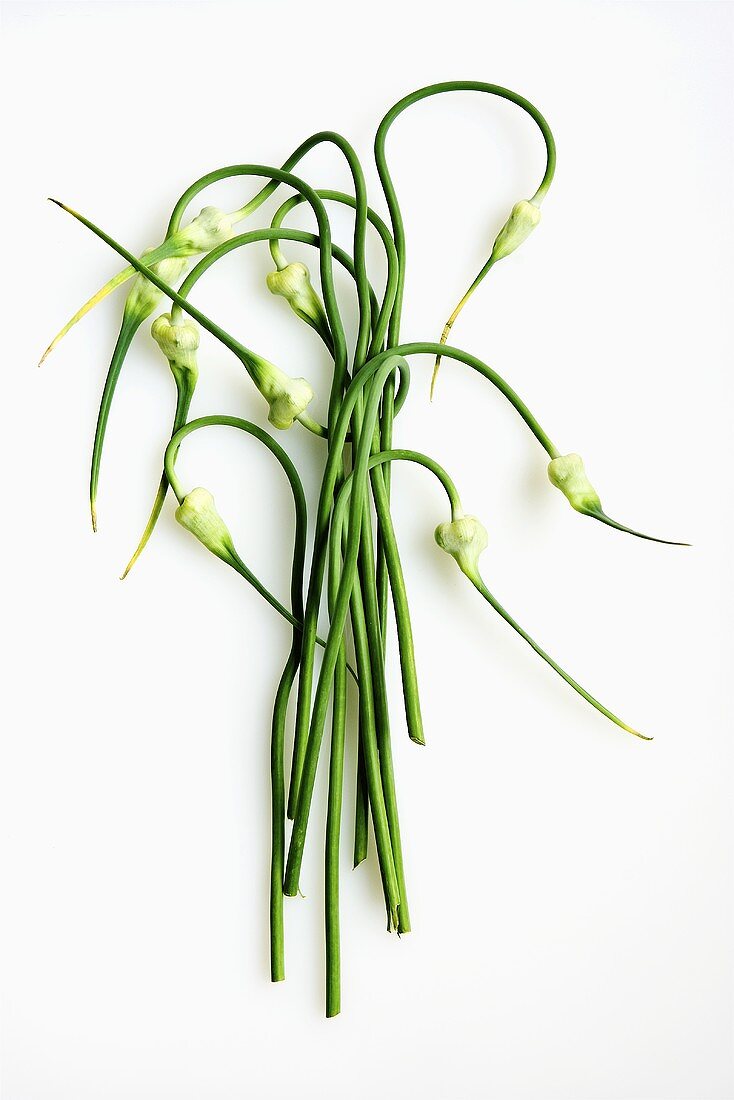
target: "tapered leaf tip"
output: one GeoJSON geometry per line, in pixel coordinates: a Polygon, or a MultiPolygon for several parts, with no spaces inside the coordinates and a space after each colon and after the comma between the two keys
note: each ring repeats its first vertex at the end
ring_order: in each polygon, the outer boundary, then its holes
{"type": "Polygon", "coordinates": [[[659,544],[666,545],[684,547],[691,547],[690,543],[682,541],[664,539],[656,536],[649,535],[631,528],[615,520],[604,512],[601,508],[588,508],[584,510],[586,514],[615,529],[646,541],[651,541],[659,544]]]}
{"type": "Polygon", "coordinates": [[[654,740],[653,736],[647,735],[644,734],[623,723],[620,723],[621,728],[627,732],[640,739],[644,741],[650,742],[654,740]]]}

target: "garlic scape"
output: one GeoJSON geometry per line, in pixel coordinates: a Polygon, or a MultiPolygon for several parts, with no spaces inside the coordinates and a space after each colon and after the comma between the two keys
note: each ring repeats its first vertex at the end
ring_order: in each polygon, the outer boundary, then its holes
{"type": "MultiPolygon", "coordinates": [[[[469,299],[493,266],[516,250],[530,235],[541,219],[540,203],[543,197],[536,195],[533,200],[522,200],[514,205],[509,217],[495,239],[489,258],[455,308],[444,327],[440,340],[441,346],[446,344],[453,325],[469,299]]],[[[431,382],[430,395],[432,400],[434,392],[441,361],[441,353],[436,356],[431,382]]]]}
{"type": "MultiPolygon", "coordinates": [[[[330,755],[324,879],[326,1010],[329,1017],[340,1011],[340,847],[345,767],[356,746],[346,732],[349,711],[353,710],[357,735],[354,865],[365,858],[370,831],[379,867],[388,928],[402,934],[411,928],[392,743],[395,730],[388,679],[388,647],[397,642],[404,717],[399,726],[415,744],[426,744],[404,563],[390,501],[395,468],[407,461],[431,471],[446,495],[451,517],[435,529],[435,540],[492,608],[573,690],[614,724],[645,741],[577,683],[518,625],[487,588],[479,564],[489,539],[481,520],[465,513],[454,482],[433,457],[393,446],[394,423],[409,394],[412,357],[434,366],[431,395],[442,355],[464,365],[486,379],[544,451],[550,479],[577,511],[622,530],[629,530],[607,516],[577,454],[562,455],[524,400],[496,370],[469,352],[450,345],[449,334],[464,305],[494,266],[514,253],[536,229],[555,170],[555,144],[546,120],[528,100],[506,88],[478,81],[450,81],[419,88],[388,109],[374,137],[375,164],[389,216],[384,222],[373,210],[365,171],[348,139],[330,130],[319,131],[301,143],[280,167],[236,162],[205,173],[192,182],[173,206],[164,240],[141,259],[80,214],[58,203],[129,265],[86,302],[50,346],[110,292],[130,279],[122,323],[103,390],[92,456],[90,496],[94,526],[101,458],[114,390],[133,336],[145,319],[176,383],[176,409],[152,510],[125,575],[148,544],[171,487],[177,523],[244,580],[289,624],[288,655],[277,687],[270,733],[271,817],[270,890],[270,971],[273,982],[285,978],[283,898],[299,893],[307,836],[313,840],[312,807],[327,751],[330,755]],[[386,137],[397,117],[414,103],[446,92],[477,93],[511,102],[536,124],[545,145],[545,168],[533,196],[514,203],[498,233],[486,238],[484,265],[447,322],[440,342],[406,341],[400,334],[408,264],[404,221],[386,157],[386,137]],[[281,601],[262,584],[244,561],[209,489],[184,487],[177,464],[184,441],[191,432],[210,427],[233,429],[257,440],[277,461],[289,485],[294,521],[289,590],[281,601]],[[323,426],[308,416],[314,393],[307,379],[291,376],[245,345],[190,300],[201,277],[227,255],[249,256],[266,245],[273,260],[265,284],[324,341],[331,367],[323,426]],[[268,425],[222,414],[188,420],[197,383],[200,329],[210,334],[242,364],[267,405],[268,425]],[[324,456],[310,524],[303,485],[295,465],[277,438],[296,423],[320,438],[324,456]],[[348,192],[314,188],[292,170],[310,151],[323,143],[335,147],[350,178],[348,192]],[[231,214],[209,204],[185,226],[201,192],[225,179],[259,178],[261,190],[231,214]],[[289,193],[265,224],[237,234],[234,227],[284,186],[289,193]],[[334,202],[345,208],[353,233],[351,247],[335,244],[329,206],[334,202]],[[287,241],[314,250],[313,281],[305,263],[288,261],[282,249],[287,241]],[[354,285],[348,325],[335,279],[339,264],[354,285]],[[310,218],[310,232],[286,227],[288,214],[302,203],[310,218]],[[377,270],[368,235],[375,231],[382,244],[377,270]],[[347,669],[356,681],[357,694],[347,690],[347,669]],[[329,624],[325,642],[318,632],[322,618],[329,624]],[[331,717],[330,746],[325,735],[331,717]],[[352,652],[356,671],[346,661],[352,652]]],[[[265,517],[283,517],[280,499],[260,484],[248,509],[250,533],[258,535],[265,517]]],[[[481,419],[473,407],[466,411],[467,440],[481,419]]],[[[440,141],[427,161],[446,156],[440,141]]],[[[473,433],[480,448],[486,433],[473,433]]]]}
{"type": "Polygon", "coordinates": [[[269,273],[266,277],[267,286],[271,293],[284,298],[294,313],[317,332],[329,349],[333,350],[333,340],[324,307],[312,284],[308,268],[303,263],[295,262],[286,264],[269,273]]]}
{"type": "MultiPolygon", "coordinates": [[[[93,447],[90,477],[90,502],[93,530],[97,529],[96,501],[101,460],[109,414],[117,383],[128,351],[137,330],[156,308],[162,297],[162,292],[142,275],[137,274],[126,300],[121,327],[106,378],[100,405],[93,447]]],[[[152,263],[151,270],[165,282],[177,281],[185,266],[185,260],[170,258],[152,263]]]]}
{"type": "MultiPolygon", "coordinates": [[[[172,320],[172,314],[166,313],[158,317],[151,327],[151,334],[166,358],[175,382],[177,394],[176,406],[171,436],[186,422],[199,374],[197,355],[200,339],[198,326],[189,318],[181,318],[175,324],[172,320]]],[[[125,579],[144,549],[156,525],[164,503],[168,488],[168,480],[164,470],[148,521],[134,553],[120,578],[125,579]]]]}
{"type": "Polygon", "coordinates": [[[237,570],[240,560],[236,553],[230,532],[217,510],[212,494],[203,487],[196,487],[183,497],[175,513],[177,522],[196,537],[210,552],[237,570]]]}
{"type": "Polygon", "coordinates": [[[539,204],[530,200],[522,200],[514,205],[508,219],[495,239],[489,261],[492,265],[508,256],[518,248],[530,235],[539,223],[541,218],[541,210],[539,204]]]}
{"type": "MultiPolygon", "coordinates": [[[[232,568],[251,584],[260,595],[292,625],[302,631],[302,625],[284,605],[263,585],[242,560],[236,550],[229,529],[217,510],[213,495],[204,487],[198,487],[179,497],[180,503],[175,514],[177,522],[188,531],[213,554],[232,568]]],[[[178,484],[169,473],[170,482],[179,495],[178,484]]]]}
{"type": "Polygon", "coordinates": [[[594,708],[623,730],[643,740],[653,740],[627,725],[589,693],[557,664],[512,617],[496,599],[487,587],[479,571],[478,560],[488,543],[487,531],[478,519],[453,510],[452,520],[436,527],[435,538],[438,545],[457,561],[460,569],[489,604],[531,647],[560,677],[594,708]]]}
{"type": "Polygon", "coordinates": [[[581,456],[573,453],[553,458],[548,465],[548,476],[551,483],[561,491],[575,510],[616,529],[642,539],[667,545],[686,546],[691,544],[651,536],[625,526],[609,517],[603,510],[599,496],[587,476],[581,456]]]}
{"type": "MultiPolygon", "coordinates": [[[[302,633],[304,623],[294,616],[262,583],[243,561],[236,550],[229,529],[216,508],[213,495],[204,487],[197,487],[180,497],[180,503],[175,513],[175,520],[213,554],[232,568],[241,576],[292,626],[302,633]]],[[[356,682],[358,676],[351,665],[347,663],[347,668],[356,682]]],[[[326,640],[317,635],[316,641],[322,648],[326,646],[326,640]]],[[[177,495],[180,490],[176,482],[177,495]]],[[[213,422],[216,418],[206,418],[213,422]]],[[[170,484],[174,487],[174,477],[170,484]]]]}
{"type": "MultiPolygon", "coordinates": [[[[188,258],[211,250],[232,237],[234,233],[232,217],[215,207],[207,206],[187,226],[178,229],[157,246],[143,253],[146,264],[157,270],[158,263],[163,260],[188,258]]],[[[81,307],[56,335],[44,352],[39,362],[39,367],[61,340],[86,314],[116,289],[137,274],[134,266],[128,266],[114,276],[81,307]]],[[[169,278],[161,274],[166,282],[175,277],[169,273],[169,278]]],[[[176,274],[181,275],[185,267],[185,263],[176,274]]]]}

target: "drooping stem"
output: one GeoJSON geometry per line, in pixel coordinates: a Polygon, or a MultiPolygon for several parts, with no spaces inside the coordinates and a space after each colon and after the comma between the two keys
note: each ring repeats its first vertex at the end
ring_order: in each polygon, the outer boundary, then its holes
{"type": "Polygon", "coordinates": [[[106,378],[101,399],[94,439],[90,473],[90,502],[91,518],[93,530],[97,531],[97,513],[96,504],[102,455],[111,405],[125,357],[135,335],[143,320],[140,316],[126,312],[124,315],[106,378]]]}
{"type": "Polygon", "coordinates": [[[527,634],[494,597],[477,571],[465,573],[469,580],[491,606],[531,647],[562,679],[593,707],[617,726],[643,740],[652,741],[652,737],[647,736],[627,725],[589,693],[576,681],[571,677],[527,634]]]}

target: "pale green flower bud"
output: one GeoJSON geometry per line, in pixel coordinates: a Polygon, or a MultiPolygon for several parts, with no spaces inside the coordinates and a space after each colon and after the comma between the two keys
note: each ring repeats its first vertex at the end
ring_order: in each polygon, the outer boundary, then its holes
{"type": "Polygon", "coordinates": [[[217,207],[207,206],[186,226],[178,230],[174,236],[177,256],[193,256],[204,252],[208,252],[230,239],[234,234],[234,229],[228,215],[217,207]]]}
{"type": "Polygon", "coordinates": [[[314,396],[313,390],[305,378],[293,378],[262,357],[250,353],[243,361],[245,366],[258,389],[270,406],[268,417],[269,422],[279,429],[289,429],[304,411],[314,396]]]}
{"type": "Polygon", "coordinates": [[[514,205],[508,220],[499,233],[494,243],[491,258],[495,262],[505,258],[518,248],[527,238],[540,221],[541,215],[540,207],[528,200],[522,200],[514,205]]]}
{"type": "Polygon", "coordinates": [[[186,380],[189,385],[194,384],[198,378],[197,350],[201,341],[198,327],[193,320],[186,318],[181,323],[173,324],[169,313],[164,313],[153,322],[151,333],[167,360],[177,382],[186,380]]]}
{"type": "Polygon", "coordinates": [[[598,494],[587,477],[581,457],[577,454],[572,453],[567,455],[555,458],[548,464],[548,476],[551,483],[565,495],[574,509],[581,512],[601,512],[601,502],[598,494]]]}
{"type": "Polygon", "coordinates": [[[198,487],[187,494],[175,513],[177,521],[188,530],[208,549],[218,557],[230,563],[236,556],[232,539],[229,530],[216,509],[213,495],[206,488],[198,487]]]}
{"type": "Polygon", "coordinates": [[[267,285],[272,294],[281,296],[286,300],[295,314],[318,332],[330,344],[331,337],[327,319],[323,305],[313,287],[307,267],[299,262],[293,262],[279,270],[275,270],[266,276],[267,285]]]}
{"type": "Polygon", "coordinates": [[[269,397],[265,395],[270,407],[268,418],[269,422],[278,429],[289,429],[304,411],[314,396],[313,390],[305,378],[294,378],[284,375],[285,383],[269,397]]]}
{"type": "MultiPolygon", "coordinates": [[[[140,324],[155,310],[163,297],[163,293],[139,272],[135,277],[125,303],[125,315],[137,319],[140,324]]],[[[155,262],[150,268],[162,280],[170,285],[178,279],[187,266],[185,258],[172,257],[155,262]]],[[[142,259],[146,259],[144,253],[142,259]]]]}
{"type": "Polygon", "coordinates": [[[463,573],[470,577],[478,577],[478,559],[488,544],[488,535],[486,529],[477,517],[470,515],[458,515],[450,521],[439,524],[435,531],[435,540],[439,547],[456,559],[463,573]]]}

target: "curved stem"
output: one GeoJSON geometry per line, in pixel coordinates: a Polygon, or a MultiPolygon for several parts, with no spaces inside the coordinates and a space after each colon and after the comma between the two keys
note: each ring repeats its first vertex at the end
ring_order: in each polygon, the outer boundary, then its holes
{"type": "Polygon", "coordinates": [[[96,502],[103,449],[109,415],[116,387],[128,349],[143,319],[137,315],[132,315],[126,312],[123,317],[120,329],[106,377],[99,409],[92,454],[90,476],[90,505],[92,526],[95,533],[97,529],[96,502]]]}
{"type": "Polygon", "coordinates": [[[407,357],[423,354],[433,356],[440,353],[465,364],[490,381],[512,405],[541,445],[551,458],[558,457],[559,452],[528,407],[506,381],[492,368],[473,355],[458,348],[441,345],[435,342],[414,342],[395,346],[391,350],[391,354],[407,357]]]}
{"type": "MultiPolygon", "coordinates": [[[[444,346],[447,342],[453,325],[471,296],[494,264],[494,260],[491,255],[478,274],[453,311],[445,325],[440,338],[439,343],[444,346]]],[[[433,400],[434,393],[441,361],[441,354],[436,354],[431,380],[429,398],[433,400]]]]}
{"type": "MultiPolygon", "coordinates": [[[[256,438],[266,446],[280,463],[289,481],[295,500],[300,501],[304,497],[302,484],[296,469],[286,452],[267,432],[253,423],[240,418],[221,415],[213,415],[196,419],[187,423],[172,437],[165,452],[164,463],[165,476],[179,502],[184,499],[185,493],[175,471],[175,463],[183,440],[194,431],[211,426],[225,426],[234,427],[256,438]]],[[[298,617],[289,611],[259,580],[236,553],[234,560],[224,559],[237,572],[292,626],[302,635],[304,629],[304,615],[298,617]]],[[[358,677],[351,665],[347,664],[348,671],[358,683],[358,677]]],[[[326,642],[317,635],[313,641],[324,648],[326,642]]]]}
{"type": "MultiPolygon", "coordinates": [[[[192,183],[178,200],[172,212],[164,241],[148,254],[147,261],[150,265],[157,260],[175,255],[175,241],[170,240],[179,228],[183,215],[191,201],[206,187],[234,174],[229,166],[206,174],[192,183]]],[[[39,362],[40,366],[62,338],[95,306],[119,286],[130,279],[137,269],[131,265],[114,276],[81,307],[60,331],[48,346],[39,362]]],[[[321,143],[332,142],[340,147],[344,139],[331,132],[320,132],[313,135],[299,146],[282,166],[281,171],[288,172],[313,148],[321,143]]],[[[274,179],[229,218],[234,223],[239,222],[258,209],[277,188],[281,181],[274,179]]]]}
{"type": "Polygon", "coordinates": [[[611,518],[600,508],[589,508],[578,508],[576,510],[606,525],[622,532],[647,541],[652,541],[661,544],[674,546],[689,547],[691,543],[664,539],[658,537],[649,535],[626,526],[611,518]]]}
{"type": "MultiPolygon", "coordinates": [[[[121,575],[121,579],[125,579],[135,564],[145,548],[154,530],[163,507],[169,486],[168,480],[164,471],[161,476],[155,499],[145,528],[141,536],[136,549],[121,575]]],[[[176,377],[177,399],[171,436],[175,435],[180,428],[185,424],[193,396],[193,388],[187,384],[183,384],[176,377]]]]}
{"type": "MultiPolygon", "coordinates": [[[[289,172],[267,166],[251,164],[229,166],[211,174],[212,181],[238,175],[264,176],[280,183],[286,183],[304,196],[312,207],[319,227],[320,247],[320,270],[325,309],[334,340],[334,377],[332,385],[332,397],[334,401],[337,390],[341,394],[347,369],[347,355],[346,340],[333,284],[331,234],[328,216],[322,202],[310,186],[289,172]]],[[[154,286],[161,288],[161,283],[150,269],[86,218],[57,200],[50,200],[64,209],[117,251],[138,271],[145,275],[154,286]]],[[[202,314],[198,316],[189,309],[189,313],[222,342],[238,355],[247,357],[248,349],[234,340],[202,314]]],[[[181,306],[181,300],[175,297],[171,299],[181,306]]]]}
{"type": "Polygon", "coordinates": [[[493,608],[532,648],[560,677],[599,712],[620,728],[643,740],[650,741],[652,737],[647,736],[628,726],[602,704],[571,677],[529,636],[499,603],[488,589],[478,571],[474,573],[469,572],[465,574],[474,586],[493,608]]]}
{"type": "Polygon", "coordinates": [[[390,328],[389,343],[393,345],[398,343],[404,289],[406,252],[404,227],[399,202],[387,164],[385,150],[386,137],[393,123],[399,115],[411,105],[433,95],[456,91],[475,91],[494,95],[514,103],[530,115],[541,130],[546,150],[546,169],[532,200],[535,204],[541,201],[551,184],[555,170],[556,154],[554,139],[546,120],[530,101],[509,89],[490,83],[471,81],[449,81],[430,85],[414,91],[396,103],[385,115],[377,130],[374,153],[378,172],[389,209],[400,267],[400,279],[390,328]]]}

